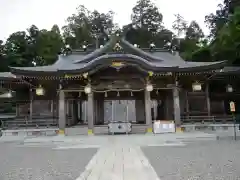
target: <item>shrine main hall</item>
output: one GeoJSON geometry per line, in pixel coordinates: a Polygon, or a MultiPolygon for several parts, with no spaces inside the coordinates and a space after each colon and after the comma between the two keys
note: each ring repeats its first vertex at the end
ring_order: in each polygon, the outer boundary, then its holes
{"type": "MultiPolygon", "coordinates": [[[[16,112],[13,119],[4,121],[5,128],[46,127],[56,127],[66,133],[73,129],[76,134],[100,134],[109,132],[109,124],[118,124],[118,128],[130,128],[125,126],[132,126],[128,133],[139,133],[152,132],[154,121],[171,121],[178,128],[188,124],[207,123],[213,124],[220,123],[233,123],[229,107],[229,102],[234,100],[238,113],[238,73],[240,68],[236,67],[226,66],[226,61],[206,62],[195,62],[183,60],[177,51],[157,48],[154,44],[150,44],[148,48],[142,48],[125,40],[120,34],[114,33],[105,45],[100,45],[93,50],[84,45],[81,49],[75,50],[67,47],[54,64],[46,66],[22,67],[10,67],[10,72],[0,73],[1,86],[6,89],[11,100],[14,104],[16,112]]],[[[1,98],[2,102],[7,98],[1,98]]]]}

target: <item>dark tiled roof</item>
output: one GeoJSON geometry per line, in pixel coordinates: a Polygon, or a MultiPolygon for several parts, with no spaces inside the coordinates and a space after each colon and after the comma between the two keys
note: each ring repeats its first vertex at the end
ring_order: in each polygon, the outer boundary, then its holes
{"type": "Polygon", "coordinates": [[[14,79],[17,77],[15,75],[10,72],[0,72],[0,79],[14,79]]]}
{"type": "Polygon", "coordinates": [[[27,67],[11,67],[11,70],[14,74],[18,72],[20,73],[25,71],[29,73],[34,72],[48,72],[52,73],[64,71],[87,71],[92,68],[95,68],[106,63],[110,63],[110,60],[119,60],[128,62],[138,64],[143,68],[147,70],[160,71],[165,71],[163,70],[171,71],[171,67],[173,71],[198,71],[216,69],[220,69],[224,67],[225,61],[213,62],[188,62],[183,60],[178,54],[179,53],[174,54],[168,51],[163,51],[147,52],[141,49],[134,46],[127,41],[114,35],[106,45],[87,54],[83,52],[75,51],[70,54],[66,55],[59,55],[58,61],[52,65],[47,66],[27,67]],[[111,53],[116,43],[119,43],[122,48],[124,49],[124,53],[111,53]]]}

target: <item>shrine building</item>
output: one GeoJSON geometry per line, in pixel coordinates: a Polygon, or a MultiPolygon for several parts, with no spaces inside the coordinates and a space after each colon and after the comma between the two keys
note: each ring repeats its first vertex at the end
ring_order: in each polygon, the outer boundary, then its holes
{"type": "MultiPolygon", "coordinates": [[[[229,107],[229,102],[234,101],[236,105],[236,113],[239,112],[238,105],[239,100],[238,89],[238,75],[240,68],[226,66],[227,61],[205,62],[198,62],[186,61],[180,57],[177,51],[157,48],[152,44],[147,48],[141,48],[128,42],[119,33],[112,35],[107,43],[92,50],[85,46],[78,50],[68,48],[58,56],[58,60],[54,64],[46,66],[22,67],[10,67],[10,72],[0,73],[1,87],[6,89],[11,102],[15,102],[15,113],[13,119],[4,121],[5,128],[46,127],[57,127],[65,133],[74,128],[75,134],[103,134],[108,132],[108,124],[114,122],[131,123],[131,133],[139,133],[152,132],[153,122],[157,120],[174,121],[176,128],[191,124],[201,124],[232,123],[233,121],[229,107]]],[[[2,103],[7,97],[0,99],[2,103]]]]}

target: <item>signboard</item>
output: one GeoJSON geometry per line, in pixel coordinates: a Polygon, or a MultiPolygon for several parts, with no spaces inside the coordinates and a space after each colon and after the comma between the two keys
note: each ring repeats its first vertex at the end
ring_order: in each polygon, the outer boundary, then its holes
{"type": "Polygon", "coordinates": [[[232,100],[229,104],[230,104],[230,110],[231,112],[235,112],[235,104],[232,100]]]}
{"type": "Polygon", "coordinates": [[[159,121],[155,121],[153,126],[153,130],[155,134],[162,133],[174,133],[175,131],[175,125],[174,121],[165,121],[157,120],[159,121]]]}

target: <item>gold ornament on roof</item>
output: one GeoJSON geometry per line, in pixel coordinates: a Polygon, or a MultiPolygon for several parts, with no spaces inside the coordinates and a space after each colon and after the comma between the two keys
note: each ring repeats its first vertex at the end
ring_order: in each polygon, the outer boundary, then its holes
{"type": "Polygon", "coordinates": [[[152,77],[154,73],[151,71],[149,71],[148,74],[151,78],[152,77]]]}
{"type": "Polygon", "coordinates": [[[112,62],[111,66],[116,67],[120,67],[124,65],[122,62],[112,62]]]}

